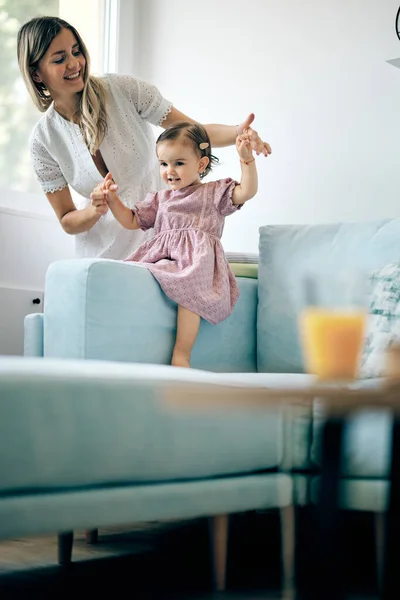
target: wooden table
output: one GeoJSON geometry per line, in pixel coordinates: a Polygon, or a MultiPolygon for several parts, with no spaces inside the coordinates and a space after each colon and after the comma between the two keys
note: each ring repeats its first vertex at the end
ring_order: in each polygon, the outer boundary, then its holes
{"type": "Polygon", "coordinates": [[[284,406],[286,410],[299,404],[312,406],[316,398],[323,401],[325,417],[322,433],[322,446],[319,499],[316,508],[318,546],[315,563],[310,570],[315,575],[309,579],[305,593],[302,597],[323,600],[336,600],[344,596],[340,567],[339,526],[339,496],[341,449],[345,421],[350,414],[361,409],[385,409],[393,412],[393,429],[389,505],[385,517],[384,550],[381,597],[385,600],[400,599],[400,498],[400,345],[388,351],[386,376],[379,387],[372,389],[361,389],[357,382],[350,384],[315,384],[305,388],[289,388],[278,389],[200,384],[173,384],[165,393],[167,404],[175,409],[200,412],[226,408],[231,412],[236,408],[264,409],[284,406]]]}

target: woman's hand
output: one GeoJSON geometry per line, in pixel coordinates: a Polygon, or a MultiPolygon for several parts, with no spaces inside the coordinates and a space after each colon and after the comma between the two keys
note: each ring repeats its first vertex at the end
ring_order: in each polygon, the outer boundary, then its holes
{"type": "Polygon", "coordinates": [[[107,213],[108,209],[108,205],[106,201],[106,197],[103,188],[103,182],[95,187],[93,191],[90,195],[91,205],[93,208],[96,215],[102,216],[107,213]]]}
{"type": "Polygon", "coordinates": [[[118,195],[118,186],[114,181],[111,173],[108,172],[102,183],[92,192],[91,197],[93,203],[102,206],[104,202],[107,207],[109,207],[116,220],[126,229],[139,229],[140,226],[135,215],[131,209],[122,202],[118,195]]]}
{"type": "Polygon", "coordinates": [[[102,183],[95,187],[93,191],[90,195],[92,205],[96,210],[100,214],[105,214],[108,210],[109,204],[115,199],[117,190],[118,190],[118,185],[113,181],[111,172],[107,174],[102,183]]]}
{"type": "Polygon", "coordinates": [[[244,122],[237,126],[237,130],[238,136],[242,135],[245,132],[248,136],[251,146],[251,147],[256,153],[258,155],[262,154],[266,157],[272,152],[271,147],[268,143],[263,141],[259,136],[258,132],[253,129],[250,125],[254,121],[255,117],[254,113],[251,113],[244,122]]]}

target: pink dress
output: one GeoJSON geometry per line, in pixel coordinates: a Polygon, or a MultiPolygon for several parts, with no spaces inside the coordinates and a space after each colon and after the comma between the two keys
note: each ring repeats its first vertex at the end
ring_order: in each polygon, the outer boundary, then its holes
{"type": "Polygon", "coordinates": [[[124,260],[138,262],[150,270],[159,283],[165,294],[178,304],[192,311],[213,324],[219,323],[231,314],[239,295],[236,279],[227,261],[220,239],[222,235],[225,217],[233,213],[242,206],[232,204],[232,194],[237,182],[229,178],[217,181],[193,185],[180,190],[165,190],[147,194],[145,200],[135,204],[135,213],[142,230],[154,228],[154,237],[145,242],[124,260]]]}

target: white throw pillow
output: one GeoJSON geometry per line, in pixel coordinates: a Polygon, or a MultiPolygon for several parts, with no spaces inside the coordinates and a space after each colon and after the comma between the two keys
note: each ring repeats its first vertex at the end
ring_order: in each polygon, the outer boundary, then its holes
{"type": "Polygon", "coordinates": [[[370,282],[369,314],[367,324],[365,342],[361,358],[359,373],[360,378],[380,377],[384,375],[385,367],[385,352],[393,342],[400,342],[400,262],[388,264],[382,268],[371,273],[370,282]]]}

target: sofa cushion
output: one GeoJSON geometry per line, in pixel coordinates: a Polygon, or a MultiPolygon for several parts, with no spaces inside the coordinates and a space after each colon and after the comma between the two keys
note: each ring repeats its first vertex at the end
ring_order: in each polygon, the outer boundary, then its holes
{"type": "Polygon", "coordinates": [[[400,341],[400,262],[387,264],[381,269],[371,272],[370,282],[369,314],[367,324],[366,338],[360,362],[360,377],[380,377],[384,375],[385,365],[385,352],[392,343],[400,341]]]}
{"type": "Polygon", "coordinates": [[[260,411],[243,408],[230,411],[222,410],[203,413],[171,410],[162,400],[165,389],[171,384],[188,383],[224,385],[244,387],[271,387],[308,385],[310,380],[306,375],[279,376],[259,374],[219,374],[196,370],[157,365],[130,364],[113,362],[20,357],[0,359],[0,456],[0,494],[21,491],[81,488],[151,482],[176,481],[242,474],[276,469],[283,458],[283,420],[279,409],[260,411]]]}
{"type": "MultiPolygon", "coordinates": [[[[44,357],[53,357],[96,359],[147,363],[170,364],[176,332],[176,304],[164,295],[158,283],[147,269],[130,263],[103,259],[78,259],[55,262],[49,267],[46,278],[44,321],[44,357]]],[[[216,326],[202,320],[199,335],[192,354],[192,366],[197,368],[223,372],[256,372],[256,334],[257,280],[247,278],[238,278],[240,296],[232,315],[216,326]]]]}
{"type": "Polygon", "coordinates": [[[287,225],[265,226],[260,228],[259,256],[259,295],[257,325],[257,348],[258,370],[264,372],[303,372],[303,363],[298,332],[298,313],[304,305],[303,296],[303,278],[306,273],[313,272],[335,273],[345,265],[351,271],[359,270],[364,273],[368,273],[398,259],[400,255],[400,219],[367,222],[317,225],[287,225]]]}

